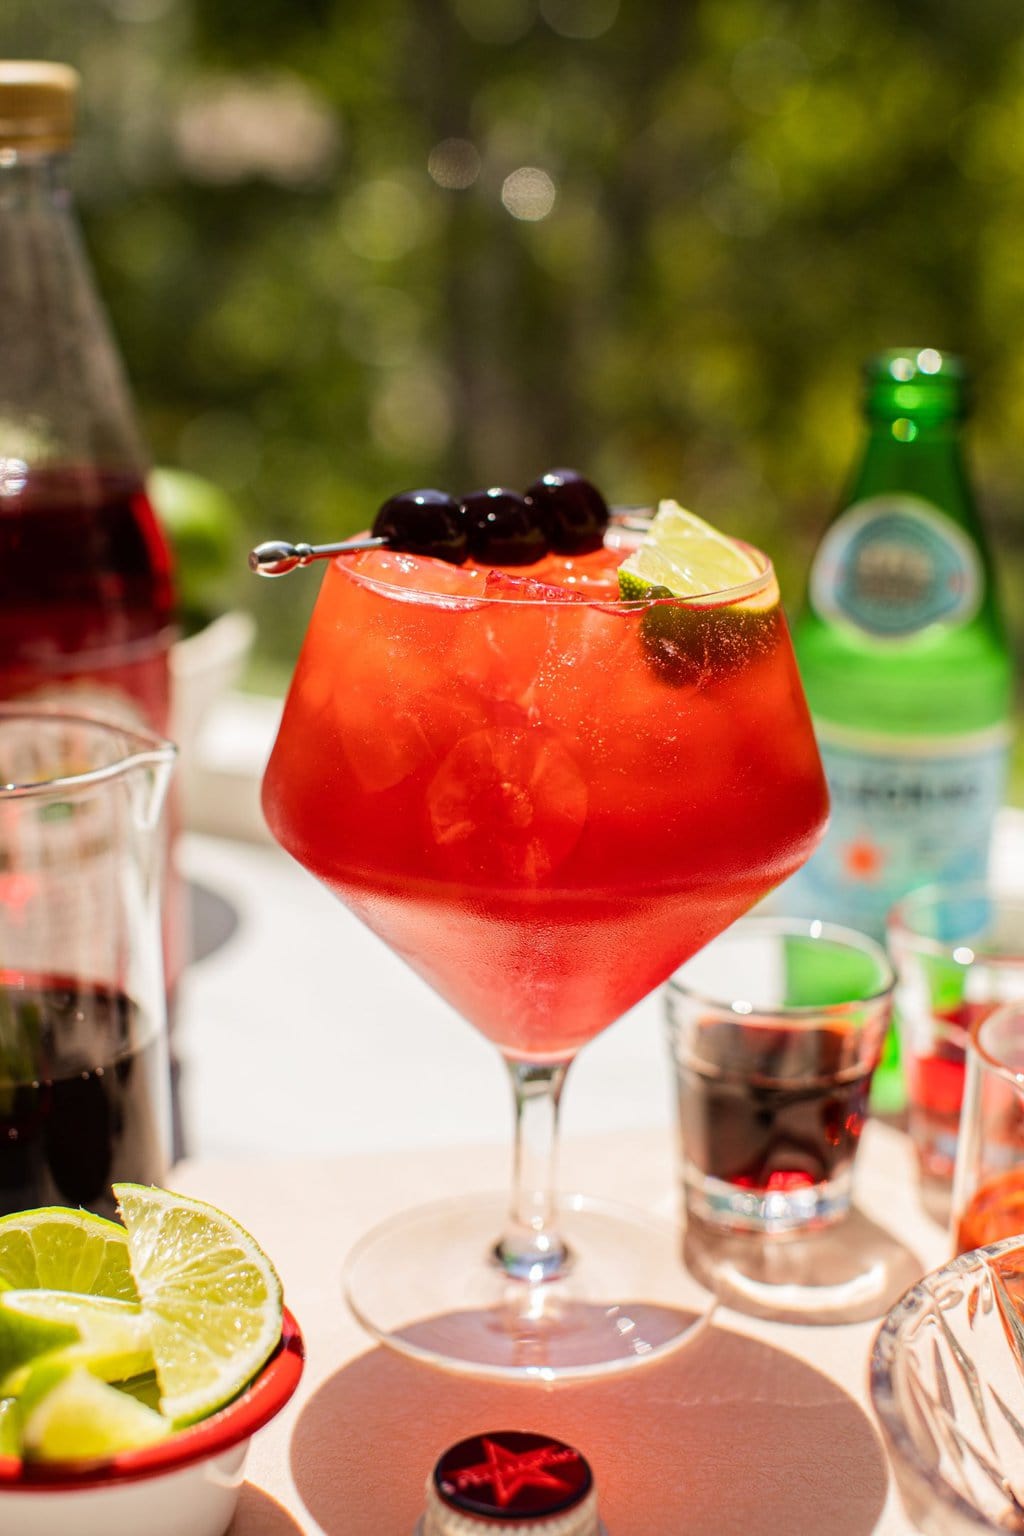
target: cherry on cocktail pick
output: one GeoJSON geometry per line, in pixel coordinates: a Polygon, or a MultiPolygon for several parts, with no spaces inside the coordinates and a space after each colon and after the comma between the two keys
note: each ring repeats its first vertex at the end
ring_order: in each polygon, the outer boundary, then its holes
{"type": "Polygon", "coordinates": [[[381,537],[349,540],[330,544],[314,546],[307,543],[292,544],[281,540],[266,541],[253,548],[248,555],[249,569],[256,574],[266,577],[277,577],[285,575],[298,567],[307,565],[315,560],[329,558],[334,555],[387,546],[390,541],[381,537]]]}
{"type": "Polygon", "coordinates": [[[318,546],[302,543],[293,545],[284,541],[274,540],[261,544],[251,551],[249,558],[250,569],[257,574],[270,577],[281,576],[314,560],[381,547],[395,548],[410,554],[430,556],[454,564],[462,564],[469,550],[467,518],[459,504],[445,493],[431,489],[401,492],[384,503],[375,517],[370,536],[318,546]]]}
{"type": "Polygon", "coordinates": [[[458,501],[441,491],[430,489],[401,492],[379,508],[369,536],[324,545],[294,544],[275,539],[258,545],[248,556],[252,572],[274,578],[320,558],[384,547],[461,565],[468,557],[502,567],[534,564],[550,549],[565,556],[582,555],[600,547],[611,515],[600,491],[575,471],[560,469],[549,471],[531,486],[525,496],[498,486],[475,492],[458,501]]]}

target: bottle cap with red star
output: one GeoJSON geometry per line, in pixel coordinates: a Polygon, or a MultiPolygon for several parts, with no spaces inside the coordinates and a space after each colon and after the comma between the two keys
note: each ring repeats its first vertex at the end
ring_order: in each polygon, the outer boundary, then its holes
{"type": "Polygon", "coordinates": [[[546,1435],[519,1431],[495,1431],[467,1438],[448,1449],[439,1460],[427,1486],[427,1508],[422,1528],[424,1536],[520,1536],[598,1536],[597,1498],[591,1470],[583,1455],[572,1446],[546,1435]]]}

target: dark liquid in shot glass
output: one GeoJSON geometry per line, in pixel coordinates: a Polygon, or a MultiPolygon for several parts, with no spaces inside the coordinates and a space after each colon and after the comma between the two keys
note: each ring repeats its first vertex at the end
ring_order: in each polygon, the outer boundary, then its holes
{"type": "Polygon", "coordinates": [[[0,979],[0,1214],[51,1204],[82,1206],[107,1216],[115,1215],[111,1181],[160,1183],[166,1171],[165,1135],[166,1047],[162,1032],[148,1024],[137,1005],[120,992],[65,978],[24,978],[15,984],[0,979]]]}
{"type": "Polygon", "coordinates": [[[699,1033],[699,1058],[680,1065],[680,1119],[685,1159],[704,1175],[752,1192],[789,1192],[832,1181],[852,1163],[864,1124],[874,1063],[850,1060],[853,1043],[847,1030],[823,1028],[797,1031],[728,1023],[706,1025],[699,1033]]]}

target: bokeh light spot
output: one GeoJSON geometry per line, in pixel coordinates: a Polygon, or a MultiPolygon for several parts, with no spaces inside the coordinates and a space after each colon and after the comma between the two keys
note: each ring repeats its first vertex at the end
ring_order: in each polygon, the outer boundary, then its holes
{"type": "Polygon", "coordinates": [[[508,212],[516,219],[533,222],[544,219],[553,209],[557,194],[555,185],[551,177],[543,169],[523,165],[506,177],[502,187],[501,200],[508,212]]]}
{"type": "Polygon", "coordinates": [[[618,14],[620,0],[540,0],[540,8],[543,18],[554,31],[565,37],[576,39],[592,39],[601,36],[611,28],[618,14]]]}
{"type": "Polygon", "coordinates": [[[364,182],[354,190],[345,202],[342,214],[342,231],[345,241],[356,254],[370,260],[387,261],[402,257],[417,245],[423,232],[424,219],[420,201],[410,188],[400,181],[382,178],[364,182]]]}
{"type": "Polygon", "coordinates": [[[915,440],[918,434],[917,424],[908,418],[899,418],[892,423],[891,432],[893,437],[899,442],[911,442],[915,440]]]}
{"type": "Polygon", "coordinates": [[[943,356],[937,349],[927,348],[921,350],[917,356],[917,365],[921,372],[931,375],[939,372],[943,365],[943,356]]]}
{"type": "Polygon", "coordinates": [[[395,370],[384,384],[371,408],[371,426],[376,443],[387,452],[412,458],[423,458],[443,451],[452,432],[452,413],[448,380],[442,370],[417,366],[395,370]]]}
{"type": "Polygon", "coordinates": [[[481,166],[480,155],[472,142],[462,138],[447,138],[433,147],[428,158],[428,172],[437,185],[447,190],[466,190],[478,179],[481,166]]]}
{"type": "Polygon", "coordinates": [[[503,45],[517,41],[527,33],[534,22],[536,11],[535,0],[453,0],[453,10],[467,33],[480,42],[503,45]]]}
{"type": "Polygon", "coordinates": [[[258,176],[283,185],[300,185],[321,179],[330,169],[338,148],[339,125],[331,109],[302,81],[289,75],[269,75],[249,78],[215,77],[193,87],[173,121],[173,137],[181,164],[197,180],[218,183],[231,183],[258,176]]]}
{"type": "Polygon", "coordinates": [[[797,104],[805,96],[807,87],[808,59],[800,48],[782,38],[762,37],[741,48],[734,59],[731,75],[732,90],[743,106],[762,114],[771,115],[797,104]]]}

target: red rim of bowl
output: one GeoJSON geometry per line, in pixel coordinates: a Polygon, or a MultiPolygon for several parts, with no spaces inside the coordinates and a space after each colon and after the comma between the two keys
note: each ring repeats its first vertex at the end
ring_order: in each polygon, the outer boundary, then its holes
{"type": "Polygon", "coordinates": [[[245,1440],[267,1424],[294,1394],[303,1370],[305,1354],[301,1332],[293,1315],[286,1308],[283,1313],[281,1341],[254,1381],[234,1401],[199,1423],[171,1434],[167,1439],[137,1450],[124,1452],[105,1459],[85,1462],[24,1463],[18,1459],[0,1456],[0,1491],[34,1490],[51,1492],[74,1491],[169,1474],[221,1454],[245,1440]]]}

